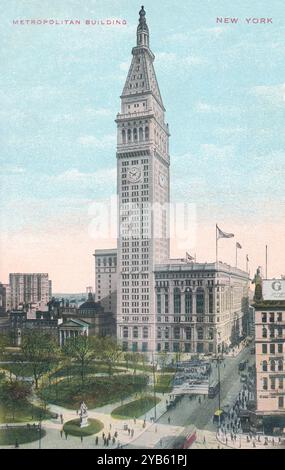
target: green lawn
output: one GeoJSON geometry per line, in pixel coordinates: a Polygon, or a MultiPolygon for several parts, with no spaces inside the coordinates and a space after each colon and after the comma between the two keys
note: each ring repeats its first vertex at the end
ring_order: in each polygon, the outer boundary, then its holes
{"type": "Polygon", "coordinates": [[[71,409],[78,409],[81,401],[84,400],[89,409],[102,406],[106,404],[115,402],[125,398],[134,393],[139,392],[145,388],[147,384],[147,377],[141,374],[139,375],[126,375],[106,377],[91,377],[86,380],[83,388],[79,378],[65,379],[59,381],[57,385],[53,383],[50,385],[46,384],[39,392],[40,396],[46,399],[49,403],[53,403],[71,409]]]}
{"type": "Polygon", "coordinates": [[[83,437],[92,435],[97,433],[102,429],[104,428],[104,424],[98,420],[89,418],[88,421],[89,425],[85,427],[81,428],[80,427],[80,420],[78,419],[72,420],[65,423],[63,428],[64,432],[71,435],[80,437],[83,436],[83,437]]]}
{"type": "Polygon", "coordinates": [[[111,416],[116,419],[123,419],[138,418],[143,415],[150,410],[157,404],[160,402],[160,398],[155,398],[151,396],[147,396],[134,401],[116,408],[112,411],[111,416]]]}
{"type": "Polygon", "coordinates": [[[39,421],[40,417],[43,420],[52,418],[53,415],[47,409],[45,413],[40,408],[35,406],[25,400],[20,402],[15,403],[14,418],[13,417],[13,410],[9,407],[10,408],[5,407],[5,403],[1,402],[0,407],[0,423],[17,423],[33,421],[39,421]]]}
{"type": "Polygon", "coordinates": [[[170,393],[172,390],[172,381],[174,374],[156,374],[156,383],[155,388],[156,392],[161,393],[170,393]]]}
{"type": "MultiPolygon", "coordinates": [[[[31,442],[39,440],[40,434],[39,430],[36,428],[32,428],[28,429],[25,425],[20,427],[18,427],[7,429],[0,429],[0,445],[4,446],[5,445],[15,445],[15,443],[22,444],[31,442]]],[[[42,428],[41,433],[41,437],[45,436],[45,432],[42,428]]]]}
{"type": "Polygon", "coordinates": [[[30,363],[10,363],[8,364],[0,364],[0,368],[3,369],[8,370],[6,371],[10,372],[18,377],[32,377],[33,375],[33,371],[30,363]]]}
{"type": "MultiPolygon", "coordinates": [[[[51,378],[55,378],[68,377],[80,376],[81,374],[80,366],[73,364],[69,367],[65,366],[55,372],[51,375],[51,378]]],[[[97,373],[107,373],[109,372],[109,368],[105,364],[97,363],[93,363],[95,364],[90,364],[86,367],[85,371],[85,375],[93,375],[97,373]]],[[[125,371],[123,370],[125,369],[118,368],[113,368],[113,373],[117,373],[125,371]]]]}

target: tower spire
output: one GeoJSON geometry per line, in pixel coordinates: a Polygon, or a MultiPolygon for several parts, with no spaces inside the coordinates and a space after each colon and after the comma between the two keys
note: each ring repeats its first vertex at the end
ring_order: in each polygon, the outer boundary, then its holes
{"type": "Polygon", "coordinates": [[[146,21],[146,13],[144,9],[144,6],[142,6],[140,11],[139,14],[139,24],[137,28],[137,46],[144,46],[149,47],[149,30],[146,21]]]}

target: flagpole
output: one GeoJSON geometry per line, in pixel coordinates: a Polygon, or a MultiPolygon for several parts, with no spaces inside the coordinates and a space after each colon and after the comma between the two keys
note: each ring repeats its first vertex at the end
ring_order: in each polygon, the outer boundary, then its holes
{"type": "Polygon", "coordinates": [[[216,263],[218,263],[218,243],[217,228],[217,223],[216,225],[216,263]]]}
{"type": "Polygon", "coordinates": [[[236,243],[236,269],[237,267],[237,262],[238,252],[238,248],[236,243]]]}
{"type": "Polygon", "coordinates": [[[248,255],[246,255],[246,271],[248,274],[248,255]]]}

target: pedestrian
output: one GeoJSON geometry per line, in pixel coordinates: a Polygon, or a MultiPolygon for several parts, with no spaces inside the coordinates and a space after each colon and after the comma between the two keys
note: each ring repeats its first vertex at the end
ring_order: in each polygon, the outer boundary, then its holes
{"type": "Polygon", "coordinates": [[[67,441],[68,435],[68,434],[65,430],[65,437],[67,441]]]}
{"type": "Polygon", "coordinates": [[[112,442],[114,446],[115,443],[115,437],[113,435],[112,442]]]}
{"type": "Polygon", "coordinates": [[[171,419],[169,415],[168,418],[168,424],[170,424],[171,419]]]}
{"type": "Polygon", "coordinates": [[[103,431],[102,435],[103,441],[105,438],[105,433],[103,431]]]}
{"type": "Polygon", "coordinates": [[[118,436],[118,432],[116,430],[114,434],[115,438],[119,437],[118,436]]]}
{"type": "Polygon", "coordinates": [[[110,423],[109,428],[111,431],[112,425],[112,424],[110,423]]]}
{"type": "Polygon", "coordinates": [[[61,439],[63,436],[63,430],[61,428],[60,433],[61,439]]]}
{"type": "Polygon", "coordinates": [[[203,439],[203,443],[206,444],[206,439],[204,435],[203,439]]]}
{"type": "Polygon", "coordinates": [[[98,436],[96,436],[95,440],[95,444],[97,447],[98,443],[98,436]]]}
{"type": "Polygon", "coordinates": [[[108,438],[109,441],[111,439],[111,435],[109,431],[108,438]]]}
{"type": "Polygon", "coordinates": [[[80,440],[81,438],[81,443],[83,443],[83,435],[81,433],[80,440]]]}
{"type": "Polygon", "coordinates": [[[130,428],[128,428],[128,435],[130,435],[130,428]]]}

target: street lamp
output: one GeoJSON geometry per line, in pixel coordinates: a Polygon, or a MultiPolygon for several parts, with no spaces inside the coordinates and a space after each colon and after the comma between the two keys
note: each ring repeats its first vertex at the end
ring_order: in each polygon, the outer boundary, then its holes
{"type": "Polygon", "coordinates": [[[154,409],[155,414],[154,419],[156,420],[157,415],[156,410],[156,382],[155,371],[156,367],[154,361],[154,356],[152,352],[152,360],[153,368],[152,366],[153,376],[153,390],[154,394],[155,410],[154,409]]]}

